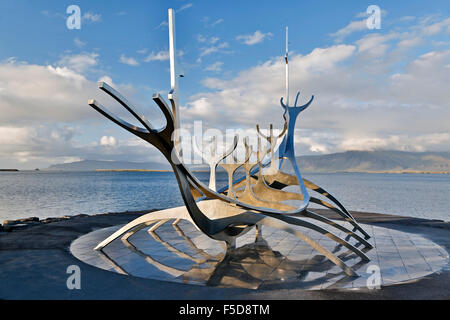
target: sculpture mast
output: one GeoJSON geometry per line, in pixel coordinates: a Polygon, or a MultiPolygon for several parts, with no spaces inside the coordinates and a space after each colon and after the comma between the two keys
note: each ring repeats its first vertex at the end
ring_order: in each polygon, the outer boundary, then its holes
{"type": "Polygon", "coordinates": [[[179,141],[179,134],[178,130],[180,126],[179,107],[178,86],[178,76],[176,72],[176,62],[177,58],[176,49],[175,19],[175,12],[171,7],[168,11],[169,42],[169,49],[170,71],[170,75],[171,89],[168,95],[169,100],[173,101],[172,108],[174,119],[175,128],[174,137],[175,146],[177,146],[179,141]]]}
{"type": "Polygon", "coordinates": [[[289,106],[289,75],[288,56],[288,28],[286,25],[286,49],[285,58],[286,76],[286,85],[285,102],[286,106],[289,106]]]}

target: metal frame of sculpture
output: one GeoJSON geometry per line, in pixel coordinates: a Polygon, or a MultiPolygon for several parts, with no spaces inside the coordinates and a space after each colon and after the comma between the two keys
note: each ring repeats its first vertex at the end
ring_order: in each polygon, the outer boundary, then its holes
{"type": "Polygon", "coordinates": [[[302,177],[295,158],[294,143],[294,133],[297,116],[312,103],[314,96],[304,105],[297,107],[299,92],[296,97],[294,106],[289,106],[288,51],[286,38],[286,97],[280,101],[282,107],[285,124],[281,134],[274,136],[272,124],[267,137],[256,126],[259,137],[256,153],[248,144],[247,139],[243,139],[246,151],[246,156],[244,162],[238,162],[233,154],[239,142],[239,137],[235,137],[233,145],[224,154],[215,154],[215,141],[213,141],[210,155],[203,154],[210,167],[210,182],[208,187],[198,179],[181,161],[178,132],[180,121],[178,102],[178,77],[176,73],[175,32],[174,12],[169,8],[169,29],[171,89],[168,97],[170,105],[158,94],[153,95],[153,99],[165,118],[166,124],[161,128],[156,128],[142,115],[118,92],[102,81],[98,87],[120,103],[143,127],[133,125],[117,117],[94,100],[89,100],[89,105],[116,124],[154,146],[163,154],[173,169],[185,206],[148,213],[128,223],[99,244],[95,249],[101,250],[114,240],[122,236],[125,241],[134,233],[148,226],[152,232],[169,220],[175,220],[175,226],[181,218],[190,221],[197,228],[212,239],[225,241],[229,248],[234,248],[236,238],[257,227],[257,238],[263,225],[283,230],[296,236],[318,251],[338,266],[349,276],[357,276],[356,272],[335,255],[308,236],[298,230],[297,226],[304,227],[315,231],[345,247],[365,261],[370,261],[363,251],[373,247],[367,240],[371,237],[358,225],[354,218],[337,199],[320,187],[302,177]],[[309,202],[318,204],[334,211],[353,227],[353,231],[338,223],[308,209],[309,202]],[[228,186],[216,191],[215,174],[218,165],[222,166],[228,174],[228,186]],[[320,221],[347,235],[345,239],[311,221],[320,221]],[[286,162],[291,164],[295,174],[283,173],[282,168],[286,162]],[[318,193],[327,198],[331,203],[309,195],[308,189],[318,193]],[[301,193],[289,192],[283,189],[288,186],[299,186],[301,193]],[[246,172],[244,176],[234,180],[234,175],[240,167],[246,172]],[[282,202],[286,200],[296,200],[301,203],[296,207],[282,202]],[[269,148],[263,151],[261,137],[269,143],[269,148]],[[235,162],[221,163],[226,157],[232,157],[235,162]],[[353,246],[349,241],[353,237],[359,244],[353,246]],[[252,154],[256,154],[256,162],[250,162],[252,154]],[[275,151],[278,139],[283,140],[275,151]],[[263,162],[266,155],[271,157],[263,162]],[[364,250],[357,248],[362,245],[364,250]]]}
{"type": "MultiPolygon", "coordinates": [[[[136,254],[151,266],[184,283],[199,283],[211,286],[227,286],[254,289],[258,289],[260,284],[270,278],[272,287],[275,280],[280,275],[285,281],[294,282],[300,281],[304,284],[309,284],[317,283],[319,279],[325,281],[329,280],[330,273],[326,273],[322,277],[307,281],[308,274],[327,267],[322,265],[313,267],[312,270],[303,268],[305,264],[309,264],[312,260],[303,258],[299,260],[293,259],[271,248],[268,242],[261,238],[253,243],[248,243],[230,252],[211,254],[197,246],[193,240],[185,234],[178,224],[173,224],[168,228],[182,238],[187,246],[180,249],[171,244],[169,240],[164,240],[164,235],[168,235],[168,231],[160,236],[156,230],[147,230],[154,242],[163,246],[177,257],[189,261],[183,269],[171,266],[164,261],[160,262],[157,256],[139,249],[128,238],[135,233],[129,232],[121,239],[125,246],[132,252],[136,254]],[[273,269],[279,267],[281,262],[283,265],[281,274],[273,274],[273,269]],[[286,280],[286,272],[290,274],[286,280]]],[[[114,259],[102,251],[99,251],[101,258],[117,272],[126,275],[131,275],[124,269],[114,259]]],[[[364,262],[360,262],[352,267],[358,269],[364,262]]],[[[342,259],[352,259],[351,255],[341,256],[342,259]]],[[[344,280],[340,278],[336,283],[344,280]]],[[[331,288],[336,284],[330,284],[331,288]]]]}

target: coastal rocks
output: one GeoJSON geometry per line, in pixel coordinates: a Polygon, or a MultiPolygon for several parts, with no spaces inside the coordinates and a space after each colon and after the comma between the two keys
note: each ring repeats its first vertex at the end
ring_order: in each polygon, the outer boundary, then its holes
{"type": "Polygon", "coordinates": [[[28,217],[30,218],[25,218],[14,220],[5,220],[3,224],[4,225],[12,225],[22,223],[26,223],[39,222],[39,218],[37,217],[28,217]]]}
{"type": "Polygon", "coordinates": [[[40,221],[43,224],[51,223],[53,222],[57,222],[63,220],[60,218],[47,218],[40,221]]]}
{"type": "MultiPolygon", "coordinates": [[[[36,225],[41,225],[63,221],[89,217],[89,215],[85,214],[78,214],[73,216],[67,216],[67,215],[60,217],[49,217],[41,220],[37,217],[22,218],[15,220],[4,220],[3,225],[0,224],[0,233],[4,233],[13,231],[36,225]]],[[[150,212],[155,210],[145,210],[143,211],[135,211],[125,212],[128,214],[142,214],[150,212]]],[[[105,213],[108,215],[113,215],[117,214],[121,215],[125,213],[105,213]]],[[[105,215],[105,214],[99,214],[99,216],[105,215]]]]}
{"type": "Polygon", "coordinates": [[[4,231],[6,232],[10,232],[14,230],[21,229],[22,229],[29,226],[28,224],[24,224],[19,223],[15,224],[8,224],[3,226],[4,231]]]}
{"type": "Polygon", "coordinates": [[[22,223],[31,223],[35,222],[33,223],[39,222],[39,218],[37,217],[31,217],[27,218],[24,218],[16,220],[17,221],[21,222],[22,223]]]}
{"type": "Polygon", "coordinates": [[[57,222],[70,219],[72,217],[68,216],[63,216],[61,217],[50,217],[39,221],[42,223],[45,224],[56,222],[57,222]]]}
{"type": "Polygon", "coordinates": [[[9,232],[13,230],[24,228],[32,225],[36,225],[40,224],[39,218],[35,217],[31,217],[29,218],[24,218],[16,220],[5,220],[3,223],[2,229],[1,231],[9,232]]]}
{"type": "Polygon", "coordinates": [[[87,217],[90,215],[86,214],[77,214],[79,215],[72,216],[72,218],[83,217],[87,217]]]}

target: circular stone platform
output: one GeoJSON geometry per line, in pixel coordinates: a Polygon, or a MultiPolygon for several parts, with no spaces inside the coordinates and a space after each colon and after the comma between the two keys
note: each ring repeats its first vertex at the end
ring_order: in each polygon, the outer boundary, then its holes
{"type": "MultiPolygon", "coordinates": [[[[92,250],[96,245],[122,226],[122,225],[97,230],[82,236],[74,241],[70,248],[72,254],[81,261],[99,268],[132,276],[197,285],[259,289],[283,289],[296,288],[312,290],[331,288],[358,288],[367,286],[367,281],[375,270],[380,270],[382,286],[417,279],[438,271],[447,264],[449,258],[445,249],[419,235],[371,225],[360,224],[372,237],[369,241],[374,245],[373,249],[363,250],[372,261],[365,263],[353,253],[328,238],[307,229],[298,228],[338,256],[358,273],[359,277],[348,277],[343,271],[305,243],[294,236],[280,230],[264,227],[262,233],[262,240],[255,241],[255,232],[251,231],[238,239],[236,248],[227,252],[223,242],[213,240],[199,231],[190,222],[182,221],[175,227],[169,221],[153,233],[143,229],[131,236],[128,241],[116,240],[100,252],[92,250]]],[[[342,238],[342,233],[334,232],[342,238]]]]}

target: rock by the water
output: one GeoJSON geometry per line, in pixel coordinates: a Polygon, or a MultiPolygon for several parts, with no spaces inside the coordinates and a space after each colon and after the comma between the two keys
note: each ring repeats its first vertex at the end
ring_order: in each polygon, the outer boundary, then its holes
{"type": "Polygon", "coordinates": [[[17,224],[4,225],[3,227],[4,231],[9,232],[13,231],[14,230],[21,229],[29,226],[29,224],[21,223],[15,223],[17,224]]]}
{"type": "Polygon", "coordinates": [[[55,222],[61,221],[64,219],[60,218],[58,218],[51,217],[41,220],[41,223],[45,224],[55,222]]]}
{"type": "Polygon", "coordinates": [[[8,232],[9,232],[15,229],[23,228],[29,226],[36,225],[40,224],[39,218],[35,217],[32,217],[28,218],[23,218],[16,220],[4,220],[2,230],[8,232]]]}
{"type": "Polygon", "coordinates": [[[39,222],[39,218],[37,217],[28,217],[30,218],[26,218],[18,219],[17,221],[25,223],[30,222],[39,222]]]}

